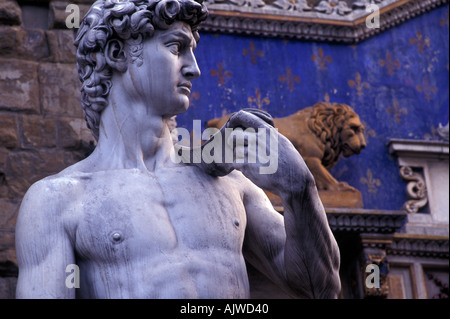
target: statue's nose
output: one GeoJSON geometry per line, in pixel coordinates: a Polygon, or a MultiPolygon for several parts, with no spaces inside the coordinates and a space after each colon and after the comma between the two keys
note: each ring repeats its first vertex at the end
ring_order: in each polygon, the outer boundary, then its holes
{"type": "Polygon", "coordinates": [[[185,60],[184,67],[183,65],[182,71],[183,75],[189,80],[192,80],[198,78],[201,74],[201,72],[198,66],[195,56],[192,51],[192,53],[188,55],[185,60]]]}

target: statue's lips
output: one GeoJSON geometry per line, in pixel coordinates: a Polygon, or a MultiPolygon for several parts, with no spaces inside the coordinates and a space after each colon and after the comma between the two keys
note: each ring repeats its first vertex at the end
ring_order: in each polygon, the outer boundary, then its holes
{"type": "Polygon", "coordinates": [[[178,87],[180,91],[182,91],[183,94],[189,95],[191,92],[192,84],[189,82],[186,82],[179,84],[178,87]]]}

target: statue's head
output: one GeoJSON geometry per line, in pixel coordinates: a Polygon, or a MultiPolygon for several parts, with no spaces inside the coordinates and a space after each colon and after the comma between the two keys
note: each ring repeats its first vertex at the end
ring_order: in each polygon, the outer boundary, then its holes
{"type": "Polygon", "coordinates": [[[155,30],[165,30],[170,28],[175,22],[179,21],[189,25],[195,41],[199,42],[198,25],[207,18],[207,10],[202,0],[100,0],[94,3],[82,21],[74,43],[77,48],[76,54],[79,77],[82,83],[81,92],[81,101],[87,124],[97,140],[99,136],[100,115],[108,104],[108,98],[112,84],[113,72],[125,72],[129,64],[133,64],[139,67],[143,64],[143,42],[154,35],[155,30]],[[126,59],[126,63],[111,63],[113,54],[120,54],[122,58],[126,59]]]}

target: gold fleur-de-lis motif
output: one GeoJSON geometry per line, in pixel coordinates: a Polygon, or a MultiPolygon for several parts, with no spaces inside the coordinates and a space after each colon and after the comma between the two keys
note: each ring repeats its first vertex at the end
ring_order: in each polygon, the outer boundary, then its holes
{"type": "Polygon", "coordinates": [[[425,95],[425,99],[427,100],[431,100],[432,98],[431,94],[436,94],[438,90],[439,89],[435,86],[430,85],[428,78],[425,77],[423,80],[423,85],[418,85],[416,86],[416,90],[420,93],[424,93],[425,95]]]}
{"type": "Polygon", "coordinates": [[[256,89],[255,90],[255,97],[252,96],[248,97],[248,102],[250,107],[254,104],[260,109],[262,108],[264,104],[267,105],[271,104],[270,103],[270,101],[268,97],[265,97],[261,99],[261,92],[258,88],[256,89]]]}
{"type": "Polygon", "coordinates": [[[369,127],[369,126],[365,121],[361,121],[362,125],[366,128],[365,129],[363,132],[364,137],[367,143],[368,143],[370,137],[374,138],[375,136],[376,138],[376,131],[369,127]]]}
{"type": "Polygon", "coordinates": [[[193,106],[195,104],[194,102],[195,100],[199,100],[200,96],[200,93],[196,91],[194,92],[192,92],[189,97],[189,106],[193,106]]]}
{"type": "Polygon", "coordinates": [[[359,72],[358,71],[355,75],[355,80],[350,80],[349,79],[348,84],[351,88],[355,87],[357,91],[357,95],[360,96],[361,96],[364,94],[363,89],[368,89],[370,88],[370,84],[362,81],[361,76],[359,72]]]}
{"type": "Polygon", "coordinates": [[[393,107],[391,106],[387,107],[386,110],[387,112],[395,117],[395,121],[400,124],[402,115],[406,115],[408,114],[407,109],[403,107],[401,108],[400,109],[399,103],[397,99],[394,99],[393,104],[394,102],[394,106],[393,107]]]}
{"type": "Polygon", "coordinates": [[[258,57],[261,58],[263,57],[263,51],[259,50],[257,50],[256,51],[254,42],[251,41],[249,45],[249,49],[243,49],[242,54],[245,56],[249,55],[250,56],[250,60],[252,64],[256,64],[257,62],[258,57]]]}
{"type": "Polygon", "coordinates": [[[386,54],[386,60],[379,60],[379,63],[381,67],[386,67],[389,75],[393,75],[395,73],[395,69],[400,67],[400,63],[398,60],[394,61],[393,62],[392,57],[390,53],[388,51],[386,54]]]}
{"type": "Polygon", "coordinates": [[[328,93],[325,93],[324,97],[324,101],[328,103],[330,103],[330,97],[328,93]]]}
{"type": "Polygon", "coordinates": [[[366,173],[366,177],[361,177],[360,179],[360,183],[363,184],[367,184],[369,194],[370,193],[377,193],[377,187],[380,187],[381,185],[381,181],[378,179],[374,178],[373,174],[370,169],[367,169],[366,173]]]}
{"type": "Polygon", "coordinates": [[[441,26],[447,26],[448,29],[449,25],[449,11],[446,12],[446,16],[445,18],[441,18],[440,21],[439,20],[441,26]]]}
{"type": "Polygon", "coordinates": [[[210,71],[210,75],[214,77],[217,77],[219,86],[223,86],[225,84],[226,80],[226,78],[231,78],[232,74],[230,71],[226,70],[224,70],[222,62],[218,62],[217,66],[217,70],[215,69],[214,69],[210,71]]]}
{"type": "Polygon", "coordinates": [[[325,56],[323,49],[320,46],[318,49],[318,55],[314,54],[311,57],[312,61],[318,64],[319,69],[322,70],[326,70],[327,68],[326,63],[332,63],[333,60],[331,56],[325,56]]]}
{"type": "Polygon", "coordinates": [[[418,51],[419,53],[423,53],[424,52],[426,47],[430,47],[431,43],[431,41],[429,37],[427,36],[424,37],[421,32],[420,30],[416,32],[416,38],[410,38],[409,43],[412,45],[417,45],[418,51]]]}
{"type": "Polygon", "coordinates": [[[288,85],[288,89],[291,91],[293,91],[295,83],[300,83],[301,80],[299,76],[293,75],[292,70],[288,67],[286,70],[286,74],[279,76],[279,81],[288,85]]]}

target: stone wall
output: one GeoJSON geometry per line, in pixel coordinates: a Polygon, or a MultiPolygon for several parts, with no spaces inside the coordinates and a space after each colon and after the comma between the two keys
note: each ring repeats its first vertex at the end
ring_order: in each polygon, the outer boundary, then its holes
{"type": "MultiPolygon", "coordinates": [[[[56,173],[68,166],[84,158],[89,150],[89,143],[94,140],[90,132],[86,127],[79,99],[80,87],[75,64],[75,52],[73,44],[74,32],[64,25],[66,2],[44,0],[23,2],[12,0],[0,0],[0,298],[14,298],[17,275],[17,263],[14,246],[14,231],[19,207],[26,190],[35,182],[45,177],[56,173]]],[[[90,1],[72,1],[71,3],[89,3],[90,1]]],[[[88,6],[81,4],[82,9],[88,6]]]]}

